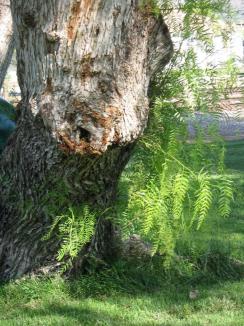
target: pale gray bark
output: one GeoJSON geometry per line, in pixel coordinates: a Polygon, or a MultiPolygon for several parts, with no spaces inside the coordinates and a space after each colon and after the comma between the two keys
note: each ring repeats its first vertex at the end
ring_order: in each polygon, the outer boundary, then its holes
{"type": "Polygon", "coordinates": [[[39,114],[46,127],[51,128],[55,139],[67,147],[71,152],[100,154],[106,151],[109,145],[116,144],[125,144],[135,140],[145,127],[148,114],[148,106],[147,91],[150,79],[159,64],[167,62],[171,49],[171,44],[168,40],[167,29],[165,34],[163,21],[158,22],[140,8],[136,1],[127,0],[123,1],[53,1],[20,1],[13,1],[13,12],[15,19],[15,30],[17,42],[20,84],[24,99],[31,103],[33,115],[39,114]],[[83,131],[87,134],[88,142],[82,137],[83,131]]]}
{"type": "MultiPolygon", "coordinates": [[[[149,109],[147,94],[150,81],[156,71],[169,61],[172,51],[172,45],[167,27],[161,17],[157,18],[135,0],[74,0],[49,0],[39,1],[11,0],[16,42],[19,82],[23,96],[20,115],[16,132],[11,138],[0,163],[0,177],[2,181],[2,188],[0,192],[0,222],[3,226],[0,232],[0,274],[3,279],[19,276],[53,258],[58,246],[57,239],[54,235],[48,244],[40,240],[53,220],[44,209],[47,203],[42,200],[63,181],[69,197],[76,204],[85,202],[102,207],[110,206],[114,196],[119,176],[129,158],[133,145],[146,126],[149,109]],[[22,210],[26,202],[34,204],[26,210],[22,210]]],[[[112,254],[114,230],[109,222],[102,223],[101,219],[89,249],[104,258],[112,254]]]]}
{"type": "Polygon", "coordinates": [[[14,39],[12,31],[12,18],[10,8],[10,0],[0,0],[0,89],[1,89],[9,66],[11,61],[14,49],[14,39]]]}

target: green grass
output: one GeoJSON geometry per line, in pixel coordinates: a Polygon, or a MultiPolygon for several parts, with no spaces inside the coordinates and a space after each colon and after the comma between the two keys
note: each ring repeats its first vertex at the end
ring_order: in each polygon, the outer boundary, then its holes
{"type": "Polygon", "coordinates": [[[190,285],[175,283],[167,283],[154,292],[143,292],[138,291],[134,293],[121,289],[109,287],[110,282],[105,282],[106,289],[102,290],[97,284],[97,290],[91,297],[86,293],[87,287],[91,286],[90,291],[95,289],[94,285],[87,284],[84,280],[70,282],[57,278],[47,280],[28,280],[6,285],[1,289],[0,310],[0,325],[109,325],[210,325],[244,325],[244,315],[242,310],[244,302],[244,282],[236,281],[219,282],[215,284],[208,285],[198,284],[199,297],[194,301],[189,298],[190,285]]]}
{"type": "Polygon", "coordinates": [[[227,325],[240,326],[244,325],[244,298],[243,265],[239,262],[244,260],[244,141],[228,142],[226,160],[228,171],[235,183],[236,193],[231,216],[221,220],[213,213],[200,231],[193,233],[186,238],[182,237],[178,245],[179,256],[172,269],[167,272],[163,272],[160,258],[156,258],[150,265],[138,260],[128,263],[120,262],[112,268],[95,275],[82,276],[76,280],[66,280],[59,277],[23,279],[0,286],[0,326],[33,325],[73,325],[135,325],[139,326],[160,325],[219,325],[223,326],[227,325]],[[191,290],[197,290],[199,294],[195,300],[188,298],[191,290]]]}
{"type": "Polygon", "coordinates": [[[238,140],[240,141],[232,141],[226,142],[226,164],[227,168],[231,169],[233,173],[238,175],[238,172],[244,172],[244,141],[242,140],[238,140]]]}

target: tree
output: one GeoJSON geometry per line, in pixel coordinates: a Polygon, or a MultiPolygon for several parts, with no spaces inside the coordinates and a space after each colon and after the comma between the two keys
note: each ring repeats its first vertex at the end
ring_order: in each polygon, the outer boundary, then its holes
{"type": "MultiPolygon", "coordinates": [[[[60,245],[60,240],[54,231],[47,241],[43,241],[43,237],[55,222],[55,215],[61,214],[65,207],[88,205],[98,208],[99,212],[109,207],[115,196],[118,179],[130,156],[131,151],[136,141],[146,126],[149,108],[147,95],[149,84],[157,70],[165,66],[172,54],[172,45],[167,27],[161,16],[153,14],[151,6],[140,1],[112,1],[102,0],[96,1],[52,0],[36,1],[12,0],[11,5],[16,43],[18,74],[22,97],[16,131],[11,138],[1,158],[0,167],[1,188],[0,193],[0,278],[5,279],[17,277],[25,273],[53,260],[60,245]]],[[[116,235],[113,225],[101,215],[98,219],[92,241],[83,249],[82,256],[88,252],[92,252],[100,258],[109,259],[114,253],[113,249],[116,235]]]]}
{"type": "Polygon", "coordinates": [[[0,88],[1,90],[8,67],[11,61],[14,49],[14,39],[12,31],[12,20],[10,8],[10,1],[8,0],[1,0],[0,5],[0,24],[1,28],[0,39],[0,88]]]}

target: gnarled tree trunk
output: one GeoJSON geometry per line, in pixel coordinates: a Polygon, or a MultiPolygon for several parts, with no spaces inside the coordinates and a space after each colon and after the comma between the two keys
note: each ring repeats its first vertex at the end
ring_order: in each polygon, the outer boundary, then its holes
{"type": "MultiPolygon", "coordinates": [[[[0,275],[2,279],[17,277],[45,263],[56,255],[59,242],[54,233],[49,241],[41,241],[53,221],[47,210],[49,200],[54,192],[60,193],[65,189],[66,196],[75,204],[89,203],[99,207],[108,207],[114,198],[118,179],[130,156],[131,148],[146,126],[149,111],[147,93],[150,81],[155,72],[169,61],[173,49],[167,27],[161,17],[157,18],[150,13],[150,8],[141,6],[138,0],[47,0],[39,1],[11,0],[16,40],[19,84],[22,92],[21,113],[16,130],[3,154],[0,164],[0,176],[2,183],[0,194],[0,275]]],[[[100,220],[89,249],[104,259],[112,255],[113,228],[110,222],[100,220]]]]}
{"type": "Polygon", "coordinates": [[[12,18],[10,8],[10,0],[0,0],[0,88],[1,90],[7,71],[7,70],[11,61],[14,49],[14,39],[12,31],[12,18]]]}

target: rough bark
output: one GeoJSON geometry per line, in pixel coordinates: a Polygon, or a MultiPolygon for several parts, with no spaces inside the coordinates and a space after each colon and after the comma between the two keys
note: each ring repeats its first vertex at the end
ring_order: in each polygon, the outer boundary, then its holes
{"type": "Polygon", "coordinates": [[[10,0],[1,0],[0,3],[0,31],[1,29],[0,36],[0,88],[1,90],[7,71],[7,70],[11,61],[14,49],[14,39],[12,31],[12,18],[10,8],[10,0]]]}
{"type": "MultiPolygon", "coordinates": [[[[166,64],[171,57],[172,45],[167,27],[162,18],[155,18],[148,9],[140,6],[139,1],[131,0],[74,0],[48,0],[38,1],[12,0],[11,4],[16,38],[18,77],[22,95],[21,112],[16,131],[5,150],[0,163],[0,176],[2,183],[0,194],[0,278],[5,279],[19,276],[47,262],[55,256],[59,243],[55,235],[47,242],[41,240],[52,222],[52,218],[47,211],[49,196],[53,191],[60,192],[63,186],[69,199],[77,205],[86,202],[99,207],[108,207],[114,198],[118,179],[129,158],[134,143],[146,126],[149,108],[147,94],[149,83],[155,72],[166,64]]],[[[108,221],[102,223],[101,218],[89,250],[93,250],[104,259],[112,255],[114,229],[108,221]]]]}

